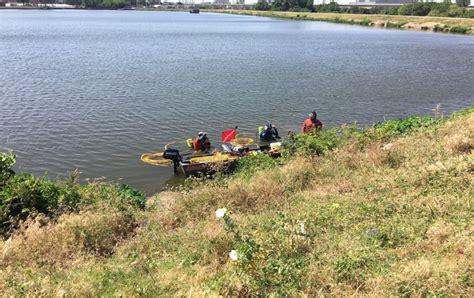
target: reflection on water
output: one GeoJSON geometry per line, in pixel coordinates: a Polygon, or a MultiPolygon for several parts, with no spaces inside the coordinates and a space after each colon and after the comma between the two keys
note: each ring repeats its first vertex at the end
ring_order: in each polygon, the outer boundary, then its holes
{"type": "Polygon", "coordinates": [[[313,22],[291,21],[233,15],[130,11],[0,11],[0,107],[0,149],[15,149],[21,170],[57,177],[77,168],[82,172],[82,177],[104,177],[125,182],[149,192],[157,191],[174,177],[171,169],[155,167],[140,162],[140,153],[160,150],[164,144],[173,141],[182,142],[204,129],[215,142],[219,139],[221,131],[236,126],[252,133],[267,120],[271,120],[282,132],[297,130],[309,111],[316,109],[326,126],[356,121],[364,126],[384,119],[416,114],[428,114],[438,102],[448,112],[474,103],[474,38],[463,36],[397,31],[313,22]]]}

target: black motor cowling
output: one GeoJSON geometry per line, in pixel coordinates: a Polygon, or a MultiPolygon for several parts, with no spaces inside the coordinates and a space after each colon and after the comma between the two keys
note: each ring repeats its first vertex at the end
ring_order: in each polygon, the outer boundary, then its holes
{"type": "Polygon", "coordinates": [[[180,161],[182,158],[180,154],[179,150],[175,149],[166,149],[163,154],[163,158],[175,161],[180,161]]]}
{"type": "Polygon", "coordinates": [[[173,166],[175,174],[178,170],[179,162],[183,161],[182,160],[182,156],[180,154],[179,150],[175,149],[166,149],[163,154],[163,158],[168,159],[173,161],[173,166]]]}

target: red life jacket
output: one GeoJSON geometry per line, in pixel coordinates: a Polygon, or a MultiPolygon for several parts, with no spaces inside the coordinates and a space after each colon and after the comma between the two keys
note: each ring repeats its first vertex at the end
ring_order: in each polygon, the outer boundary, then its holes
{"type": "Polygon", "coordinates": [[[303,125],[301,129],[301,133],[305,134],[306,133],[310,132],[313,128],[313,123],[311,119],[312,118],[309,118],[305,120],[303,125]]]}
{"type": "Polygon", "coordinates": [[[193,149],[196,151],[206,151],[210,149],[210,143],[208,139],[207,138],[203,140],[199,140],[199,137],[196,137],[193,141],[193,149]]]}
{"type": "Polygon", "coordinates": [[[201,142],[200,142],[198,137],[196,137],[193,141],[193,149],[196,151],[200,151],[201,149],[201,142]]]}

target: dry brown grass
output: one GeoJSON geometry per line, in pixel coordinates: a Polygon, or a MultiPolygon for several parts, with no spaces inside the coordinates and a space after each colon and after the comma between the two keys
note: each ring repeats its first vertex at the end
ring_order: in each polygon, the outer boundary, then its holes
{"type": "Polygon", "coordinates": [[[61,217],[55,222],[50,222],[44,218],[38,218],[33,221],[28,221],[6,241],[1,244],[1,262],[3,266],[24,266],[40,268],[45,266],[52,267],[72,267],[90,258],[110,255],[120,243],[134,232],[135,223],[120,213],[105,214],[88,212],[79,214],[65,215],[61,217]]]}
{"type": "Polygon", "coordinates": [[[446,135],[444,139],[444,143],[446,148],[450,153],[455,154],[467,154],[471,153],[474,148],[474,115],[470,115],[466,120],[465,125],[460,125],[456,122],[448,124],[449,125],[446,129],[446,135]]]}

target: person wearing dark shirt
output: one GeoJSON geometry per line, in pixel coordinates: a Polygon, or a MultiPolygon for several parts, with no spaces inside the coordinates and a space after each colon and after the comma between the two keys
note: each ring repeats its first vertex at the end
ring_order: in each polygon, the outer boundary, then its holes
{"type": "Polygon", "coordinates": [[[270,123],[272,122],[267,121],[260,134],[260,139],[262,140],[269,141],[273,141],[280,138],[279,135],[277,128],[270,123]]]}
{"type": "Polygon", "coordinates": [[[207,136],[207,133],[200,131],[202,132],[199,132],[197,137],[193,140],[193,149],[196,151],[201,151],[206,152],[210,150],[211,144],[207,136]]]}

